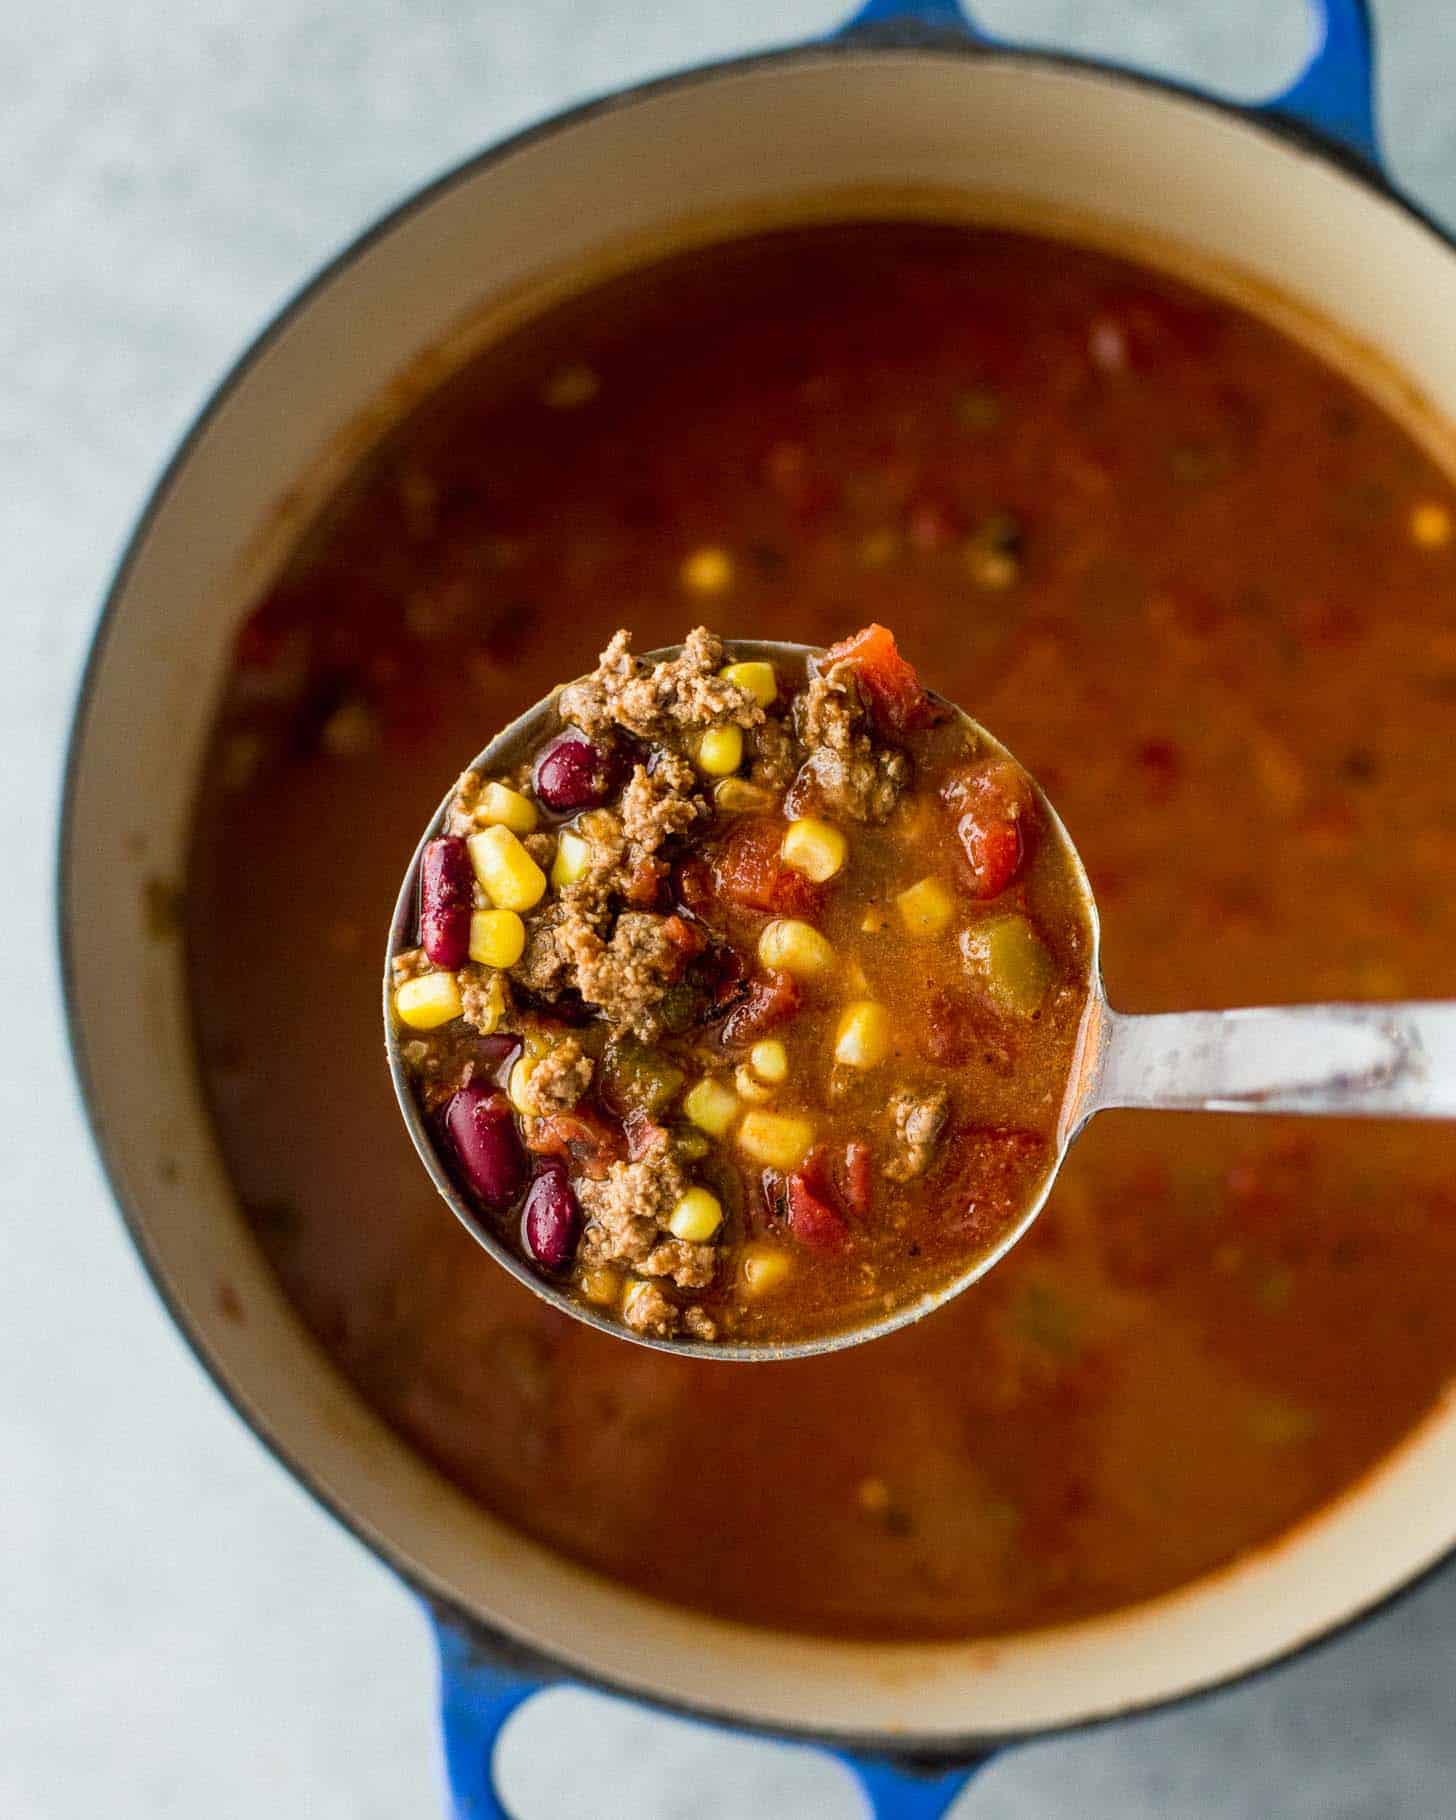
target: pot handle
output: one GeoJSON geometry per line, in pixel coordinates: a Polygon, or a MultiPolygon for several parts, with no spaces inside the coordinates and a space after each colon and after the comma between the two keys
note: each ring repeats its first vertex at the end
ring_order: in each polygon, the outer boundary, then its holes
{"type": "MultiPolygon", "coordinates": [[[[448,1820],[516,1820],[505,1807],[495,1782],[494,1761],[500,1733],[515,1711],[531,1697],[553,1683],[551,1679],[477,1649],[462,1629],[431,1613],[438,1653],[443,1769],[448,1820]]],[[[921,1773],[886,1759],[837,1751],[833,1753],[853,1774],[867,1802],[867,1820],[940,1820],[987,1757],[949,1770],[938,1769],[921,1773]]]]}
{"type": "MultiPolygon", "coordinates": [[[[1304,67],[1290,86],[1264,102],[1248,104],[1248,112],[1305,126],[1376,168],[1383,168],[1375,117],[1375,40],[1369,0],[1306,0],[1311,30],[1311,49],[1304,67]]],[[[879,29],[892,33],[897,28],[935,33],[950,32],[983,46],[1014,50],[1020,47],[985,31],[958,0],[868,0],[834,36],[879,29]]]]}

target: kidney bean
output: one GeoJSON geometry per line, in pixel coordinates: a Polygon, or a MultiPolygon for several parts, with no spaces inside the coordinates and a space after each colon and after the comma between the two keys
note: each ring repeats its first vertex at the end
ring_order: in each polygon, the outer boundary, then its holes
{"type": "Polygon", "coordinates": [[[485,1083],[473,1081],[455,1094],[445,1110],[445,1128],[467,1183],[485,1205],[494,1210],[508,1205],[520,1190],[526,1171],[526,1160],[509,1100],[502,1091],[485,1083]]]}
{"type": "Polygon", "coordinates": [[[540,1166],[526,1198],[522,1216],[522,1237],[528,1253],[545,1268],[558,1271],[567,1264],[574,1252],[580,1225],[580,1209],[565,1168],[561,1163],[548,1163],[540,1166]]]}
{"type": "Polygon", "coordinates": [[[727,1046],[751,1041],[793,1016],[799,1007],[801,990],[796,980],[786,972],[774,971],[753,980],[746,995],[729,1013],[723,1025],[722,1040],[727,1046]]]}
{"type": "Polygon", "coordinates": [[[500,1087],[505,1087],[512,1066],[523,1045],[521,1036],[498,1032],[474,1038],[474,1051],[483,1072],[487,1073],[500,1087]]]}
{"type": "Polygon", "coordinates": [[[547,808],[558,813],[566,813],[600,806],[610,796],[615,778],[615,766],[601,748],[578,730],[567,729],[550,742],[537,759],[534,774],[534,792],[547,808]]]}
{"type": "Polygon", "coordinates": [[[427,843],[421,863],[420,941],[432,964],[452,971],[464,965],[468,957],[473,898],[474,876],[464,839],[443,836],[427,843]]]}

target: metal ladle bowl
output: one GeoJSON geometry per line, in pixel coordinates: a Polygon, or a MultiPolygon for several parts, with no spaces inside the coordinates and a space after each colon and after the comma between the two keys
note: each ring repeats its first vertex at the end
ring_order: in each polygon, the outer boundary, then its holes
{"type": "MultiPolygon", "coordinates": [[[[722,1361],[778,1361],[820,1355],[882,1337],[936,1310],[986,1274],[1023,1236],[1043,1208],[1073,1141],[1096,1113],[1113,1108],[1433,1119],[1456,1118],[1456,1001],[1298,1005],[1140,1015],[1119,1014],[1107,1001],[1100,970],[1100,924],[1092,891],[1079,855],[1056,809],[1037,787],[1049,837],[1061,844],[1083,891],[1089,940],[1087,999],[1057,1127],[1053,1156],[1037,1194],[1018,1222],[953,1280],[859,1325],[787,1343],[697,1340],[640,1334],[568,1294],[560,1283],[534,1269],[506,1245],[456,1182],[415,1094],[393,1010],[392,957],[417,945],[420,868],[425,847],[442,829],[454,792],[448,792],[421,838],[402,882],[390,929],[384,976],[384,1020],[388,1065],[405,1126],[437,1190],[472,1236],[516,1279],[559,1310],[618,1339],[675,1354],[722,1361]]],[[[561,728],[554,690],[499,732],[469,767],[484,773],[510,772],[561,728]]],[[[724,641],[733,660],[762,659],[788,669],[823,655],[819,648],[786,641],[724,641]]],[[[982,749],[1009,759],[1007,749],[958,706],[932,697],[973,731],[982,749]]],[[[677,645],[645,654],[644,662],[664,661],[681,651],[677,645]]]]}

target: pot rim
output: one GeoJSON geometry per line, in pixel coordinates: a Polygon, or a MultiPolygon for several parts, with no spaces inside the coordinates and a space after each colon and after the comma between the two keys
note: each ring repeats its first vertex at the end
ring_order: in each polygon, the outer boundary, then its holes
{"type": "Polygon", "coordinates": [[[523,150],[562,131],[668,93],[759,70],[886,54],[956,56],[1071,73],[1173,97],[1318,158],[1420,227],[1447,252],[1456,253],[1456,238],[1364,154],[1301,120],[1109,59],[981,39],[958,27],[852,21],[834,36],[703,62],[590,97],[484,146],[407,193],[319,265],[274,311],[214,384],[149,488],[105,588],[77,686],[63,760],[55,856],[56,926],[65,1032],[85,1119],[105,1182],[154,1291],[199,1366],[254,1437],[327,1514],[418,1595],[436,1622],[454,1626],[512,1671],[539,1677],[543,1686],[569,1681],[666,1712],[743,1733],[879,1757],[928,1769],[976,1765],[1017,1742],[1074,1734],[1191,1705],[1231,1687],[1255,1681],[1341,1638],[1419,1590],[1456,1559],[1456,1540],[1429,1564],[1351,1613],[1266,1659],[1187,1689],[1064,1721],[939,1739],[917,1747],[905,1733],[843,1732],[756,1719],[702,1702],[663,1695],[573,1664],[498,1627],[408,1559],[320,1482],[312,1467],[284,1442],[226,1373],[172,1288],[146,1234],[139,1202],[126,1188],[100,1116],[76,985],[72,873],[78,774],[101,672],[120,604],[146,540],[207,431],[265,354],[329,287],[382,241],[440,198],[523,150]]]}

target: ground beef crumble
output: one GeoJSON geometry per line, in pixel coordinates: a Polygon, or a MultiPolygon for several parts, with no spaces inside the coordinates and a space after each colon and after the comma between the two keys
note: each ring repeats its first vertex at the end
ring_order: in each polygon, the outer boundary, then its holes
{"type": "Polygon", "coordinates": [[[526,1076],[522,1090],[521,1109],[530,1117],[546,1117],[555,1112],[568,1111],[575,1107],[590,1086],[594,1064],[575,1037],[567,1036],[555,1044],[536,1063],[526,1076]]]}
{"type": "Polygon", "coordinates": [[[905,1182],[923,1175],[929,1168],[949,1114],[950,1098],[944,1087],[923,1091],[901,1088],[892,1093],[889,1105],[894,1137],[894,1152],[884,1166],[884,1174],[891,1180],[905,1182]]]}
{"type": "Polygon", "coordinates": [[[614,1028],[627,1030],[648,1041],[662,1032],[661,1003],[666,989],[681,977],[686,958],[683,946],[672,938],[669,917],[641,911],[625,911],[619,916],[611,936],[604,940],[587,922],[572,918],[570,908],[556,938],[571,959],[573,982],[583,1002],[600,1010],[614,1028]]]}
{"type": "Polygon", "coordinates": [[[731,724],[750,729],[763,721],[764,709],[749,693],[717,675],[724,662],[722,640],[701,626],[690,632],[678,657],[648,667],[630,653],[630,633],[618,630],[604,651],[595,672],[562,690],[557,702],[560,716],[592,736],[618,728],[647,740],[660,740],[687,731],[731,724]]]}
{"type": "Polygon", "coordinates": [[[907,755],[892,747],[876,746],[867,730],[867,716],[852,677],[839,665],[825,675],[813,677],[795,705],[795,730],[806,755],[788,792],[785,808],[793,816],[813,809],[859,821],[882,822],[893,812],[912,776],[907,755]]]}

